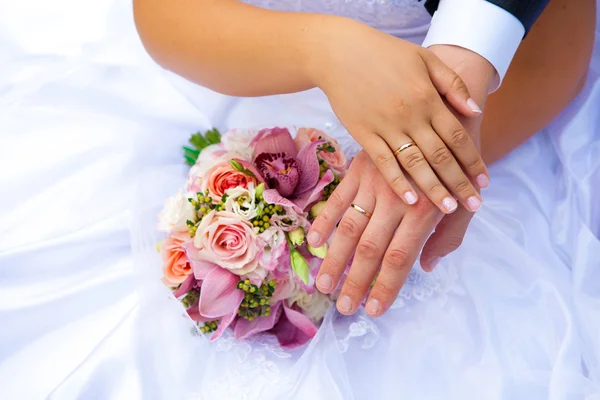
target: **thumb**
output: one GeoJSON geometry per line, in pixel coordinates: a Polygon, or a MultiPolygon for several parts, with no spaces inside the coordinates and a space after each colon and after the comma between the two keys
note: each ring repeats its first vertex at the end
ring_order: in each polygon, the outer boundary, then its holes
{"type": "Polygon", "coordinates": [[[437,226],[434,233],[428,239],[422,251],[420,261],[421,265],[425,271],[430,272],[434,269],[440,259],[444,257],[459,248],[465,235],[469,224],[474,214],[461,207],[455,213],[447,215],[443,218],[437,226]]]}
{"type": "Polygon", "coordinates": [[[426,51],[421,54],[426,64],[431,81],[438,92],[445,97],[448,102],[458,111],[462,114],[468,117],[478,116],[482,114],[482,110],[471,97],[466,85],[459,75],[445,64],[434,54],[428,51],[426,51]]]}

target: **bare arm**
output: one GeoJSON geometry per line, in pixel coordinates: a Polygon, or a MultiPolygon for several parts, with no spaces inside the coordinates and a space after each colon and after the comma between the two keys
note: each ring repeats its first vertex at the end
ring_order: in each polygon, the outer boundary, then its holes
{"type": "Polygon", "coordinates": [[[500,89],[489,97],[484,114],[481,135],[483,156],[486,163],[492,163],[511,151],[545,126],[563,110],[577,95],[582,88],[586,78],[593,48],[595,24],[595,0],[552,0],[520,47],[500,89]]]}
{"type": "Polygon", "coordinates": [[[305,13],[290,13],[271,11],[247,5],[234,0],[134,0],[134,12],[136,25],[143,43],[150,55],[162,66],[188,79],[225,94],[240,96],[259,96],[295,92],[309,89],[315,86],[309,72],[311,63],[315,56],[315,40],[321,36],[319,29],[343,18],[305,13]]]}

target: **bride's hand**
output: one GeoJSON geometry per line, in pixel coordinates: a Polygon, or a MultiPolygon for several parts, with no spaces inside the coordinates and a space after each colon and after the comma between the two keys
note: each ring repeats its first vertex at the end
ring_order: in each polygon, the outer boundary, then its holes
{"type": "Polygon", "coordinates": [[[400,166],[404,168],[427,197],[444,213],[451,213],[457,208],[456,197],[467,210],[476,211],[481,205],[481,198],[472,181],[482,188],[488,186],[489,176],[486,167],[469,135],[444,103],[441,93],[458,112],[468,116],[478,116],[481,111],[471,98],[462,80],[431,52],[421,47],[352,21],[341,19],[340,25],[330,24],[319,46],[320,52],[313,62],[314,80],[327,96],[338,118],[375,163],[394,192],[408,204],[414,204],[419,196],[403,173],[400,166]],[[411,142],[417,144],[398,152],[394,151],[411,142]]]}
{"type": "Polygon", "coordinates": [[[347,174],[331,196],[310,229],[308,240],[312,246],[320,246],[332,233],[340,220],[330,247],[320,269],[316,283],[319,290],[325,294],[334,291],[343,275],[350,259],[354,253],[352,264],[337,302],[338,309],[344,314],[351,314],[356,311],[373,284],[366,307],[367,312],[373,316],[380,316],[392,305],[428,236],[444,215],[424,196],[413,207],[403,204],[386,183],[382,175],[365,153],[361,151],[353,161],[347,174]],[[370,217],[363,212],[372,213],[370,217]],[[351,204],[360,207],[354,209],[351,204]]]}

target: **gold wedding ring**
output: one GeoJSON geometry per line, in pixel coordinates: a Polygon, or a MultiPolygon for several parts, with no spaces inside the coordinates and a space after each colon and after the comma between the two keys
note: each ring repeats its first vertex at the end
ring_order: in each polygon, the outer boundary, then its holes
{"type": "Polygon", "coordinates": [[[355,204],[351,204],[350,207],[359,212],[365,215],[366,217],[371,218],[372,215],[373,214],[365,210],[361,207],[355,204]]]}
{"type": "Polygon", "coordinates": [[[403,145],[395,151],[393,152],[394,156],[396,156],[401,152],[411,147],[416,145],[415,142],[410,142],[403,145]]]}

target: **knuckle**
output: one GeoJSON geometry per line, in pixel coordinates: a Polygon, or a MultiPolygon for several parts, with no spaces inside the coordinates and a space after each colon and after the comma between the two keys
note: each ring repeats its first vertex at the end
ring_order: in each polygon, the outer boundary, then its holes
{"type": "Polygon", "coordinates": [[[452,131],[450,135],[450,140],[453,146],[458,147],[462,147],[468,144],[470,139],[469,134],[463,128],[459,128],[452,131]]]}
{"type": "Polygon", "coordinates": [[[391,153],[381,153],[376,156],[375,161],[376,165],[380,168],[388,169],[394,166],[394,164],[398,164],[396,160],[391,153]]]}
{"type": "Polygon", "coordinates": [[[340,195],[338,191],[334,191],[331,195],[328,200],[328,205],[329,205],[334,209],[338,210],[343,208],[344,206],[344,202],[340,195]]]}
{"type": "Polygon", "coordinates": [[[456,74],[452,72],[452,78],[451,76],[452,81],[450,86],[453,91],[466,91],[466,86],[462,79],[456,74]]]}
{"type": "Polygon", "coordinates": [[[431,197],[435,197],[435,195],[439,193],[443,195],[444,195],[446,191],[445,189],[440,182],[438,182],[434,184],[429,188],[428,193],[431,197]]]}
{"type": "Polygon", "coordinates": [[[455,192],[458,193],[467,193],[472,191],[472,186],[470,182],[466,180],[464,180],[455,185],[455,192]]]}
{"type": "Polygon", "coordinates": [[[356,292],[361,290],[363,286],[354,278],[350,276],[348,276],[344,282],[344,289],[345,291],[356,292]]]}
{"type": "Polygon", "coordinates": [[[405,168],[409,170],[415,170],[421,168],[426,162],[426,161],[422,153],[418,151],[415,151],[405,156],[405,168]]]}
{"type": "Polygon", "coordinates": [[[384,303],[388,300],[395,299],[399,292],[401,288],[396,288],[392,285],[382,281],[378,279],[373,287],[372,291],[377,293],[377,297],[381,299],[384,303]]]}
{"type": "Polygon", "coordinates": [[[384,259],[384,263],[390,270],[395,271],[402,271],[409,267],[408,262],[410,258],[408,251],[401,249],[389,249],[385,255],[384,259]]]}
{"type": "Polygon", "coordinates": [[[432,157],[432,162],[437,166],[443,166],[448,164],[453,158],[453,157],[450,151],[445,147],[437,149],[433,152],[432,157]]]}
{"type": "Polygon", "coordinates": [[[484,168],[484,164],[482,159],[478,156],[475,160],[469,163],[466,167],[467,169],[472,170],[483,170],[484,168]]]}
{"type": "Polygon", "coordinates": [[[357,257],[364,260],[371,260],[376,259],[380,251],[380,249],[376,242],[370,239],[364,239],[359,242],[356,251],[357,257]]]}
{"type": "Polygon", "coordinates": [[[391,184],[392,187],[401,189],[405,187],[406,185],[406,180],[403,175],[399,175],[392,179],[391,184]]]}
{"type": "Polygon", "coordinates": [[[340,223],[338,229],[339,233],[343,236],[347,238],[354,238],[358,236],[359,232],[359,228],[355,221],[349,218],[344,218],[340,223]]]}
{"type": "Polygon", "coordinates": [[[446,245],[449,252],[455,251],[457,249],[462,245],[463,241],[463,237],[453,236],[452,237],[448,237],[446,240],[446,245]]]}

